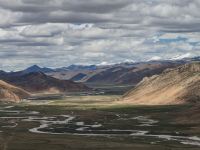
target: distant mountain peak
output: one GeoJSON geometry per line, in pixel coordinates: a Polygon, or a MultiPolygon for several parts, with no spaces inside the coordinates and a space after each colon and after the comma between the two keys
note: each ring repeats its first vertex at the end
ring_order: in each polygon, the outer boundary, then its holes
{"type": "Polygon", "coordinates": [[[33,65],[28,68],[41,68],[37,65],[33,65]]]}
{"type": "Polygon", "coordinates": [[[28,68],[29,69],[40,69],[42,68],[37,65],[33,65],[28,68]]]}
{"type": "Polygon", "coordinates": [[[38,72],[42,69],[37,65],[32,65],[34,66],[31,66],[24,70],[23,72],[28,73],[34,72],[38,72]]]}
{"type": "Polygon", "coordinates": [[[34,65],[29,67],[22,72],[26,73],[39,72],[47,73],[45,72],[53,72],[53,69],[47,68],[42,68],[37,65],[34,65]]]}

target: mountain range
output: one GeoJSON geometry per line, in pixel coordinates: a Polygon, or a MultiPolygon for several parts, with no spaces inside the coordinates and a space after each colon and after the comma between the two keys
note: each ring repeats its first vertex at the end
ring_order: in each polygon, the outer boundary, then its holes
{"type": "MultiPolygon", "coordinates": [[[[6,84],[10,86],[14,87],[19,90],[20,89],[24,92],[26,96],[35,93],[59,93],[91,91],[92,89],[85,85],[93,84],[96,85],[100,84],[117,85],[127,85],[136,86],[137,91],[139,91],[139,97],[140,95],[140,89],[145,89],[147,95],[151,95],[150,93],[156,93],[157,90],[164,89],[169,89],[171,88],[163,83],[176,82],[172,79],[174,75],[169,73],[169,80],[162,80],[162,76],[166,76],[166,69],[170,70],[186,64],[199,61],[200,57],[196,57],[194,58],[190,58],[179,60],[165,60],[144,62],[132,63],[123,63],[111,65],[96,66],[96,65],[85,66],[79,65],[72,65],[68,67],[65,67],[53,69],[44,67],[40,67],[36,65],[30,67],[21,71],[14,72],[10,72],[0,71],[0,80],[6,84]],[[149,86],[145,86],[151,83],[151,84],[155,83],[155,85],[161,85],[157,87],[153,85],[149,86]],[[159,81],[158,83],[154,82],[154,79],[159,81]],[[164,84],[162,85],[158,84],[159,82],[164,84]],[[147,77],[151,77],[150,78],[146,81],[147,77]],[[161,77],[156,78],[160,74],[161,77]],[[137,84],[139,83],[139,87],[137,84]]],[[[127,95],[126,100],[132,99],[133,94],[136,98],[134,90],[127,95]]],[[[151,97],[154,98],[154,102],[150,102],[148,98],[149,103],[153,104],[157,104],[155,97],[151,97]]],[[[14,93],[11,89],[7,88],[7,93],[14,93]]],[[[19,99],[24,97],[15,93],[18,100],[19,99]]],[[[11,94],[3,94],[2,99],[6,95],[9,99],[11,94]]],[[[172,102],[168,102],[166,99],[166,104],[170,103],[174,103],[172,98],[172,102]]],[[[134,103],[138,102],[141,100],[134,100],[134,103]]],[[[144,94],[142,96],[146,97],[145,92],[141,92],[144,94]]],[[[179,78],[173,78],[178,81],[179,78]]],[[[171,92],[166,90],[167,94],[171,92]]],[[[158,96],[154,95],[157,97],[161,97],[164,95],[158,96]]],[[[175,77],[179,75],[174,74],[175,77]]],[[[175,90],[171,89],[173,92],[173,94],[175,90]]],[[[181,89],[184,86],[180,86],[181,89]]],[[[147,100],[144,97],[143,100],[147,100]]]]}
{"type": "MultiPolygon", "coordinates": [[[[75,82],[89,83],[94,84],[107,84],[111,85],[116,84],[114,85],[128,84],[135,85],[141,81],[144,77],[149,77],[153,75],[162,73],[165,69],[169,68],[173,68],[193,61],[200,61],[200,57],[196,57],[194,58],[186,58],[179,60],[164,60],[152,61],[144,62],[132,63],[128,62],[110,65],[100,65],[102,66],[92,65],[87,66],[79,65],[72,65],[68,67],[56,68],[57,69],[43,68],[37,67],[39,71],[44,73],[49,76],[51,76],[58,79],[65,80],[71,80],[75,82]]],[[[31,67],[26,70],[34,70],[35,67],[31,67]]]]}
{"type": "Polygon", "coordinates": [[[20,72],[16,72],[14,73],[2,74],[0,75],[0,79],[1,79],[9,83],[24,89],[30,92],[31,93],[43,92],[48,93],[60,93],[67,92],[86,91],[90,89],[82,83],[76,83],[72,81],[68,80],[62,80],[54,78],[45,74],[41,72],[36,72],[24,73],[24,71],[20,72]]]}
{"type": "Polygon", "coordinates": [[[200,57],[197,57],[193,58],[186,58],[179,60],[162,60],[154,61],[142,62],[134,63],[128,62],[110,65],[91,65],[87,66],[81,65],[71,65],[67,67],[55,68],[55,69],[44,67],[40,67],[36,65],[34,65],[25,69],[21,71],[15,72],[11,72],[7,73],[3,71],[0,71],[0,76],[5,74],[8,76],[10,75],[13,76],[16,74],[18,77],[20,73],[22,75],[30,73],[39,72],[40,72],[52,77],[62,80],[71,80],[77,82],[89,83],[102,84],[134,84],[134,85],[141,81],[145,76],[149,77],[155,74],[159,74],[167,68],[172,68],[194,61],[200,61],[200,57]]]}
{"type": "Polygon", "coordinates": [[[160,73],[167,68],[172,68],[183,64],[187,62],[183,61],[153,61],[151,62],[129,63],[125,63],[112,65],[104,66],[77,66],[73,65],[66,68],[53,69],[47,68],[41,68],[38,66],[33,66],[21,71],[21,74],[24,74],[34,72],[41,72],[49,76],[62,80],[71,80],[77,82],[87,83],[104,84],[136,84],[140,81],[141,81],[143,77],[149,76],[160,73]]]}

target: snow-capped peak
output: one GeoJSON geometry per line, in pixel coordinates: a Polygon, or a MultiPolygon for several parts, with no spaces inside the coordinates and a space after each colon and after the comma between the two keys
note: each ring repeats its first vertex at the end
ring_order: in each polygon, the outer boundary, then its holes
{"type": "Polygon", "coordinates": [[[158,56],[154,56],[147,61],[157,61],[162,59],[162,58],[158,56]]]}
{"type": "Polygon", "coordinates": [[[170,59],[171,60],[181,60],[182,59],[191,57],[191,53],[185,53],[187,54],[178,55],[170,59]]]}

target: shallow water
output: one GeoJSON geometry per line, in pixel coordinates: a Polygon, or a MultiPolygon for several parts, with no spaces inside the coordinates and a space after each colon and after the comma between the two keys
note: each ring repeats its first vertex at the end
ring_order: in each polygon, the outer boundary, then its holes
{"type": "MultiPolygon", "coordinates": [[[[117,128],[111,129],[104,128],[104,124],[96,122],[88,124],[82,120],[77,121],[76,116],[72,115],[63,115],[43,116],[39,113],[41,112],[33,111],[15,110],[13,106],[7,106],[5,107],[1,107],[0,112],[4,115],[1,115],[0,120],[5,125],[0,126],[0,132],[3,132],[3,128],[17,128],[19,122],[34,122],[38,123],[38,126],[28,129],[28,131],[33,133],[40,134],[71,134],[79,136],[103,136],[107,137],[116,136],[139,137],[144,137],[153,139],[158,138],[150,144],[156,144],[158,140],[165,141],[174,141],[178,142],[182,144],[200,146],[200,138],[196,136],[186,136],[172,135],[156,134],[152,134],[147,130],[115,129],[117,128]]],[[[159,121],[149,118],[145,116],[140,116],[128,118],[126,114],[122,115],[117,114],[117,120],[123,121],[130,120],[135,120],[138,122],[134,126],[143,127],[147,127],[145,129],[152,126],[156,126],[159,121]]]]}

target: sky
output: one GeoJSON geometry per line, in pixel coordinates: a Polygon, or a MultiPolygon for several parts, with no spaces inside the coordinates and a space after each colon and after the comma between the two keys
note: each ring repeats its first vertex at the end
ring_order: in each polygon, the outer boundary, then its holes
{"type": "Polygon", "coordinates": [[[10,71],[14,71],[22,69],[35,64],[45,67],[52,67],[52,68],[69,66],[71,64],[77,64],[88,65],[93,64],[102,65],[123,62],[133,62],[154,60],[167,59],[175,59],[187,57],[194,57],[200,55],[200,0],[0,0],[0,69],[10,71]]]}

